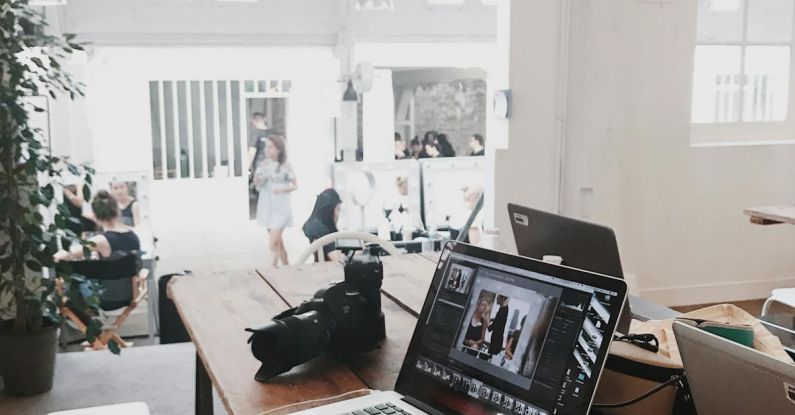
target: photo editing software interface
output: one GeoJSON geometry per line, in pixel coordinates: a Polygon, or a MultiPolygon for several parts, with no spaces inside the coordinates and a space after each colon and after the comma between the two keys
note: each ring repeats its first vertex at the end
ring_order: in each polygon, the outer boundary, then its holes
{"type": "Polygon", "coordinates": [[[589,405],[598,370],[595,366],[602,342],[610,343],[605,332],[611,317],[609,310],[617,310],[617,293],[562,279],[459,254],[453,253],[448,261],[429,314],[421,344],[410,362],[423,380],[422,400],[458,412],[493,414],[562,414],[582,412],[589,405]]]}

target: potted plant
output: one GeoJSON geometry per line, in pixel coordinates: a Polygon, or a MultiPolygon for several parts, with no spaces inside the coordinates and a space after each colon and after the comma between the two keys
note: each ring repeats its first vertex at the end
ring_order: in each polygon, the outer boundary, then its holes
{"type": "MultiPolygon", "coordinates": [[[[84,297],[75,287],[85,279],[64,270],[55,272],[53,256],[58,250],[73,243],[80,243],[86,251],[90,244],[68,229],[69,222],[78,219],[70,217],[68,207],[57,201],[56,190],[63,174],[81,175],[86,183],[82,190],[87,201],[90,197],[91,170],[71,164],[51,155],[41,137],[41,131],[32,127],[29,117],[31,111],[45,111],[30,104],[29,97],[50,95],[53,99],[59,96],[74,97],[81,94],[81,85],[75,83],[61,65],[76,50],[82,50],[82,46],[74,41],[71,35],[58,36],[47,34],[45,18],[24,0],[0,0],[0,371],[7,394],[28,395],[49,391],[52,386],[58,327],[61,323],[60,308],[68,297],[70,305],[96,315],[97,298],[95,285],[90,296],[84,297]]],[[[92,342],[102,331],[102,322],[92,317],[88,326],[87,341],[92,342]]],[[[114,343],[110,350],[119,350],[114,343]]]]}

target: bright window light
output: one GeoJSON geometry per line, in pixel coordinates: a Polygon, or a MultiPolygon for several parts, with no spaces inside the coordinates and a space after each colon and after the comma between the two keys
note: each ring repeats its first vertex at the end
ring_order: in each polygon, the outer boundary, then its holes
{"type": "Polygon", "coordinates": [[[741,0],[710,0],[710,9],[713,11],[736,11],[740,10],[741,0]]]}
{"type": "Polygon", "coordinates": [[[691,119],[694,124],[728,123],[749,122],[753,123],[786,121],[788,117],[790,89],[790,59],[792,43],[793,17],[793,0],[699,0],[698,11],[698,37],[695,52],[691,119]]]}

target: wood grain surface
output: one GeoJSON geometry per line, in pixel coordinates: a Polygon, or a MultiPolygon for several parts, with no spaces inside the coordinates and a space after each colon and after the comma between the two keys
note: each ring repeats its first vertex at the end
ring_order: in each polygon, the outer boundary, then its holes
{"type": "Polygon", "coordinates": [[[249,334],[243,329],[264,325],[274,315],[284,310],[288,305],[253,271],[244,271],[213,274],[176,277],[171,282],[168,290],[207,370],[214,386],[229,414],[258,414],[299,402],[322,399],[365,388],[364,383],[350,370],[340,363],[321,359],[297,367],[265,384],[255,381],[253,377],[261,364],[252,355],[247,341],[249,334]]]}
{"type": "MultiPolygon", "coordinates": [[[[402,305],[392,300],[387,295],[382,295],[382,308],[386,318],[387,339],[382,343],[381,348],[364,354],[346,363],[368,387],[381,390],[389,390],[393,389],[416,324],[416,317],[402,305]]],[[[343,266],[335,261],[268,270],[258,270],[265,281],[293,307],[312,297],[317,290],[344,279],[343,266]]],[[[418,255],[405,255],[400,257],[391,258],[387,257],[384,261],[384,289],[393,281],[408,281],[408,277],[418,273],[433,273],[433,264],[427,259],[418,255]]],[[[421,297],[420,308],[431,279],[416,278],[415,283],[397,284],[396,290],[400,290],[397,297],[413,303],[415,298],[421,297]]]]}
{"type": "Polygon", "coordinates": [[[784,223],[795,224],[795,205],[780,205],[776,206],[767,206],[748,208],[744,210],[744,213],[750,217],[750,221],[755,224],[766,225],[784,223]]]}

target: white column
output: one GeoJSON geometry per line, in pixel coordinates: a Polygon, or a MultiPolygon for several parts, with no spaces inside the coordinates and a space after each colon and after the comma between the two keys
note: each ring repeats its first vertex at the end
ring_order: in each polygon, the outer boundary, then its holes
{"type": "Polygon", "coordinates": [[[394,96],[391,70],[383,69],[375,71],[372,89],[364,94],[363,105],[363,151],[363,160],[367,162],[388,162],[394,160],[394,134],[395,130],[394,117],[394,96]]]}
{"type": "Polygon", "coordinates": [[[494,202],[495,222],[508,246],[514,245],[506,208],[507,203],[512,202],[554,212],[558,211],[560,160],[561,151],[558,106],[560,90],[565,78],[560,72],[561,28],[562,16],[566,1],[556,0],[538,0],[534,1],[513,1],[510,6],[510,61],[508,69],[512,98],[512,113],[509,123],[509,138],[507,150],[496,150],[494,165],[494,202]]]}

